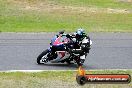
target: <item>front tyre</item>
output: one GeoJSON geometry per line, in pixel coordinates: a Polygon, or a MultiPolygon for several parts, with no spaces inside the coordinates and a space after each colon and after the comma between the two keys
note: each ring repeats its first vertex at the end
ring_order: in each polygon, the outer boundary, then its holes
{"type": "Polygon", "coordinates": [[[49,50],[47,49],[41,53],[37,58],[37,63],[40,64],[44,64],[48,62],[48,57],[47,57],[49,50]]]}

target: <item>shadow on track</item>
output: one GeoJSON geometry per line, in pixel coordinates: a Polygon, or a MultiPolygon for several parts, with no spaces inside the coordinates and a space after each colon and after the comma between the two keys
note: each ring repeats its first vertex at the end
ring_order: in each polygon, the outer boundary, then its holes
{"type": "MultiPolygon", "coordinates": [[[[61,69],[63,68],[65,69],[63,70],[68,69],[70,68],[71,70],[76,69],[78,69],[79,66],[77,64],[73,64],[59,63],[51,63],[47,64],[38,64],[36,65],[43,66],[53,67],[57,68],[56,67],[61,69]]],[[[84,64],[83,67],[87,70],[97,69],[97,67],[89,66],[84,64]]],[[[55,69],[55,70],[56,70],[57,69],[55,69]]]]}
{"type": "Polygon", "coordinates": [[[68,68],[78,68],[77,64],[71,64],[59,63],[51,63],[49,64],[36,64],[39,65],[43,66],[56,67],[60,67],[63,68],[61,67],[68,68]]]}

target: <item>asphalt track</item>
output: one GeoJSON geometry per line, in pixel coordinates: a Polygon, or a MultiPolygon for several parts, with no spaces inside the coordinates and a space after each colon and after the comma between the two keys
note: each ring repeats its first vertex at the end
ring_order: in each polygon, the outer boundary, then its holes
{"type": "MultiPolygon", "coordinates": [[[[49,46],[50,39],[56,34],[54,33],[0,33],[0,71],[11,70],[75,70],[77,69],[77,65],[73,64],[72,65],[62,64],[54,64],[42,65],[38,65],[36,62],[36,57],[44,50],[49,46]]],[[[84,64],[85,69],[128,69],[132,69],[132,33],[89,33],[90,36],[93,42],[90,53],[89,53],[84,64]]]]}

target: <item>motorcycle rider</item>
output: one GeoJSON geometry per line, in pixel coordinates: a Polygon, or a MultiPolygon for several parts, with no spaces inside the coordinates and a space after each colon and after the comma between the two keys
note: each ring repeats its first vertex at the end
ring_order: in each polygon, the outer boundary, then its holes
{"type": "Polygon", "coordinates": [[[87,36],[87,35],[84,30],[84,29],[81,28],[79,29],[75,32],[73,36],[75,36],[74,40],[73,38],[74,42],[77,42],[75,43],[75,48],[77,48],[79,50],[83,50],[84,52],[81,53],[80,58],[80,64],[84,63],[85,59],[87,55],[87,53],[89,53],[91,43],[92,45],[92,41],[91,41],[89,36],[87,36]],[[79,45],[79,47],[77,47],[78,45],[76,45],[76,44],[80,44],[79,45]],[[90,42],[89,43],[89,44],[86,43],[90,42]],[[87,45],[87,49],[86,47],[87,45]]]}
{"type": "MultiPolygon", "coordinates": [[[[68,34],[64,34],[64,31],[59,32],[59,34],[54,37],[51,41],[51,44],[53,44],[58,37],[66,36],[68,38],[72,38],[72,42],[70,43],[74,42],[74,44],[73,48],[74,46],[73,50],[76,49],[75,51],[80,50],[81,51],[83,49],[86,51],[84,52],[82,52],[80,56],[80,65],[82,62],[83,64],[87,55],[87,52],[89,52],[90,48],[89,49],[83,48],[83,45],[84,44],[81,44],[84,38],[88,38],[88,37],[85,32],[84,29],[81,28],[79,29],[72,35],[68,34]],[[81,47],[79,46],[82,45],[81,47]]],[[[59,60],[59,58],[55,52],[55,51],[60,50],[64,50],[66,49],[62,46],[63,47],[54,47],[52,50],[52,54],[50,54],[54,56],[54,58],[53,56],[51,60],[55,59],[55,61],[59,60]]],[[[91,42],[93,41],[89,40],[91,44],[91,42]]]]}

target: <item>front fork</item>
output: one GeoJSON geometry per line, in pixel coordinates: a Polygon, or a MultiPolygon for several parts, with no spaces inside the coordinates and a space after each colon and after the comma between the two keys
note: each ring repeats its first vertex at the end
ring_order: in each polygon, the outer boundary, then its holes
{"type": "Polygon", "coordinates": [[[53,60],[53,59],[57,58],[57,54],[54,52],[52,52],[51,48],[53,47],[51,46],[48,48],[49,52],[49,56],[48,54],[49,60],[53,60]]]}

